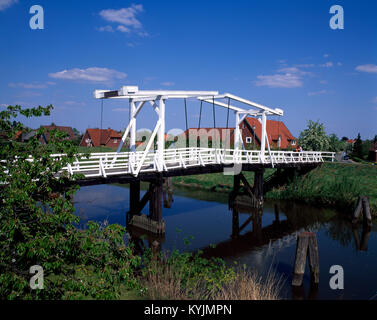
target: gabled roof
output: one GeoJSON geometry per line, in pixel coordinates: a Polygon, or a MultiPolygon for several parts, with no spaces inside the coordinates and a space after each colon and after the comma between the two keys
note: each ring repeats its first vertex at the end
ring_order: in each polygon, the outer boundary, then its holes
{"type": "Polygon", "coordinates": [[[53,130],[56,130],[67,133],[68,134],[68,138],[69,140],[73,140],[74,138],[74,134],[72,128],[73,127],[63,126],[57,126],[54,124],[47,126],[42,126],[45,130],[44,136],[47,141],[45,142],[48,142],[50,138],[50,136],[49,132],[53,130]]]}
{"type": "MultiPolygon", "coordinates": [[[[266,120],[266,129],[269,142],[270,141],[278,141],[280,135],[281,137],[281,148],[286,148],[289,146],[289,142],[296,139],[290,132],[289,130],[282,121],[266,120]]],[[[252,131],[254,126],[255,128],[254,132],[259,141],[261,140],[262,124],[255,118],[251,117],[247,117],[244,121],[249,126],[252,131]]]]}
{"type": "Polygon", "coordinates": [[[114,130],[109,128],[110,129],[87,129],[87,132],[89,136],[92,141],[93,146],[97,147],[102,145],[106,145],[110,139],[114,138],[121,139],[121,137],[120,133],[114,130]]]}

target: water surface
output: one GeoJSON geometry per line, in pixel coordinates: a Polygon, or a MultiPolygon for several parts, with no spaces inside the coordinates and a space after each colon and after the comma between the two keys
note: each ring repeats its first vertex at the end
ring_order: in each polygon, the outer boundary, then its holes
{"type": "MultiPolygon", "coordinates": [[[[361,224],[356,230],[340,213],[333,210],[323,209],[292,202],[266,202],[262,212],[256,212],[243,203],[238,203],[235,209],[229,209],[227,194],[223,194],[182,188],[175,188],[171,197],[173,201],[169,204],[167,194],[165,204],[171,208],[163,208],[163,218],[166,223],[166,233],[164,237],[148,236],[142,241],[139,237],[145,232],[135,229],[129,231],[133,241],[141,247],[150,245],[155,240],[161,243],[162,250],[203,250],[206,256],[222,257],[229,264],[238,263],[265,275],[271,268],[284,279],[283,294],[285,298],[304,299],[377,299],[377,230],[375,226],[370,230],[363,230],[361,224]],[[311,231],[316,233],[318,241],[320,266],[320,282],[318,288],[311,286],[308,267],[304,278],[303,287],[292,290],[291,284],[296,245],[296,234],[301,231],[311,231]],[[331,290],[329,286],[330,275],[329,270],[332,265],[341,265],[344,270],[344,290],[331,290]],[[189,240],[191,245],[186,245],[184,239],[189,240]]],[[[88,220],[111,224],[115,223],[126,226],[126,213],[129,207],[129,192],[128,185],[98,185],[82,188],[75,196],[76,213],[81,217],[80,227],[84,227],[88,220]]],[[[144,208],[143,213],[149,213],[148,205],[144,208]]],[[[146,192],[142,189],[141,196],[146,192]]]]}

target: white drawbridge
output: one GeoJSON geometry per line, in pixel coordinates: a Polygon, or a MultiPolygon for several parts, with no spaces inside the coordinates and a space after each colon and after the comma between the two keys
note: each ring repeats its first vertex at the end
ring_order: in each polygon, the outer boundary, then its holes
{"type": "Polygon", "coordinates": [[[266,130],[266,122],[267,116],[275,115],[282,116],[284,111],[277,108],[273,109],[251,101],[228,93],[220,94],[216,91],[185,91],[141,90],[136,86],[124,86],[119,90],[114,91],[106,90],[96,90],[93,95],[97,99],[128,99],[130,107],[130,120],[123,135],[122,140],[116,153],[97,153],[91,154],[89,159],[79,158],[66,168],[70,173],[82,173],[87,177],[91,177],[129,174],[135,176],[142,172],[160,172],[197,166],[249,164],[260,164],[272,167],[277,164],[317,163],[327,160],[333,161],[334,153],[318,152],[271,151],[266,130]],[[166,102],[171,99],[187,99],[195,98],[200,101],[228,109],[235,112],[234,149],[198,148],[187,148],[165,149],[165,128],[166,102]],[[141,110],[146,104],[150,105],[158,115],[158,119],[144,151],[136,151],[136,139],[137,117],[141,110]],[[242,140],[240,125],[245,118],[250,115],[260,119],[262,129],[260,150],[242,150],[241,146],[242,140]],[[130,136],[130,152],[119,152],[128,136],[130,136]],[[157,150],[153,150],[152,145],[157,136],[157,150]],[[234,103],[245,105],[244,109],[234,105],[234,103]],[[228,99],[228,103],[224,103],[221,99],[228,99]]]}

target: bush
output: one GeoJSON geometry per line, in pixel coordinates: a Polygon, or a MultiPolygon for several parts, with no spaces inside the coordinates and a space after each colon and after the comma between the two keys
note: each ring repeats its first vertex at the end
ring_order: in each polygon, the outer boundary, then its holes
{"type": "Polygon", "coordinates": [[[77,150],[70,141],[65,138],[67,134],[57,131],[51,133],[51,145],[41,145],[38,141],[44,130],[40,128],[35,136],[26,143],[21,144],[12,140],[17,132],[26,130],[22,124],[16,120],[20,114],[27,117],[49,115],[53,106],[23,109],[19,106],[10,106],[0,113],[1,147],[0,152],[1,166],[0,173],[1,193],[0,200],[2,204],[0,208],[0,297],[8,299],[114,298],[118,297],[121,287],[133,287],[137,285],[132,272],[140,264],[140,259],[132,254],[131,249],[124,245],[123,237],[125,229],[116,225],[103,228],[93,223],[84,231],[74,228],[80,219],[74,215],[73,195],[79,188],[72,182],[81,176],[71,177],[61,169],[74,160],[77,150]],[[30,278],[29,269],[35,265],[42,266],[44,273],[44,289],[32,290],[29,285],[30,278]],[[52,151],[65,155],[54,159],[49,156],[52,151]]]}

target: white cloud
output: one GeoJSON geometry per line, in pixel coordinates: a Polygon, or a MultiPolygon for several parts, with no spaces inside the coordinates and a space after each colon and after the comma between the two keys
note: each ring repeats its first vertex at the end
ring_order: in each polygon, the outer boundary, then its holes
{"type": "Polygon", "coordinates": [[[325,58],[329,57],[329,54],[324,54],[323,57],[325,58]]]}
{"type": "Polygon", "coordinates": [[[127,112],[130,110],[127,108],[115,108],[113,109],[112,110],[112,111],[117,112],[127,112]]]}
{"type": "Polygon", "coordinates": [[[326,62],[325,64],[321,64],[320,67],[324,67],[328,68],[333,67],[333,62],[326,62]]]}
{"type": "Polygon", "coordinates": [[[322,84],[326,84],[329,82],[326,80],[320,80],[320,83],[322,84]]]}
{"type": "Polygon", "coordinates": [[[281,73],[293,74],[304,75],[308,75],[312,73],[310,72],[300,70],[298,67],[285,67],[287,68],[282,68],[277,71],[281,73]]]}
{"type": "Polygon", "coordinates": [[[54,82],[36,83],[26,83],[20,82],[16,83],[12,82],[8,84],[9,87],[14,88],[34,89],[42,89],[47,88],[48,85],[55,85],[55,83],[54,82]]]}
{"type": "Polygon", "coordinates": [[[280,88],[291,88],[302,87],[302,82],[300,76],[296,74],[287,73],[285,74],[263,75],[256,76],[259,80],[255,82],[257,86],[264,86],[280,88]]]}
{"type": "Polygon", "coordinates": [[[310,92],[309,91],[308,96],[312,96],[325,94],[328,92],[325,90],[321,90],[319,91],[314,92],[310,92]]]}
{"type": "MultiPolygon", "coordinates": [[[[137,5],[133,4],[130,7],[117,10],[115,9],[108,9],[100,11],[99,15],[106,21],[115,23],[119,24],[115,29],[119,31],[125,33],[130,33],[134,32],[138,35],[143,37],[149,35],[144,31],[142,31],[143,27],[141,22],[137,18],[138,14],[144,11],[143,6],[140,4],[137,5]]],[[[99,28],[101,32],[102,31],[107,31],[112,32],[115,30],[110,26],[105,27],[99,28]]]]}
{"type": "Polygon", "coordinates": [[[114,30],[112,26],[108,25],[103,27],[98,28],[99,31],[104,32],[114,32],[114,30]]]}
{"type": "Polygon", "coordinates": [[[365,65],[360,65],[355,68],[355,70],[363,72],[372,73],[377,73],[377,65],[371,64],[367,64],[365,65]]]}
{"type": "Polygon", "coordinates": [[[123,79],[127,77],[127,74],[122,72],[106,68],[94,67],[90,67],[92,68],[82,69],[76,68],[68,70],[64,70],[59,72],[49,74],[49,77],[56,79],[72,80],[77,81],[77,80],[84,81],[99,83],[109,83],[117,79],[123,79]]]}
{"type": "Polygon", "coordinates": [[[337,66],[342,66],[342,64],[343,63],[339,62],[338,61],[337,66]]]}
{"type": "Polygon", "coordinates": [[[377,97],[373,98],[372,102],[375,103],[377,103],[377,97]]]}
{"type": "Polygon", "coordinates": [[[118,31],[125,33],[130,33],[131,31],[130,29],[122,25],[119,25],[117,28],[118,31]]]}
{"type": "Polygon", "coordinates": [[[273,75],[261,75],[257,76],[258,80],[254,83],[258,86],[264,86],[280,88],[293,88],[302,87],[303,83],[301,78],[305,75],[310,75],[310,72],[303,71],[296,67],[288,67],[282,68],[277,70],[278,73],[273,75]]]}
{"type": "Polygon", "coordinates": [[[299,65],[295,65],[295,67],[302,68],[312,68],[316,65],[312,64],[297,64],[299,65]]]}
{"type": "Polygon", "coordinates": [[[3,11],[8,8],[14,4],[18,3],[18,0],[0,0],[0,11],[3,11]]]}
{"type": "Polygon", "coordinates": [[[171,87],[169,86],[173,86],[176,84],[173,82],[162,82],[161,84],[162,86],[171,87]]]}

